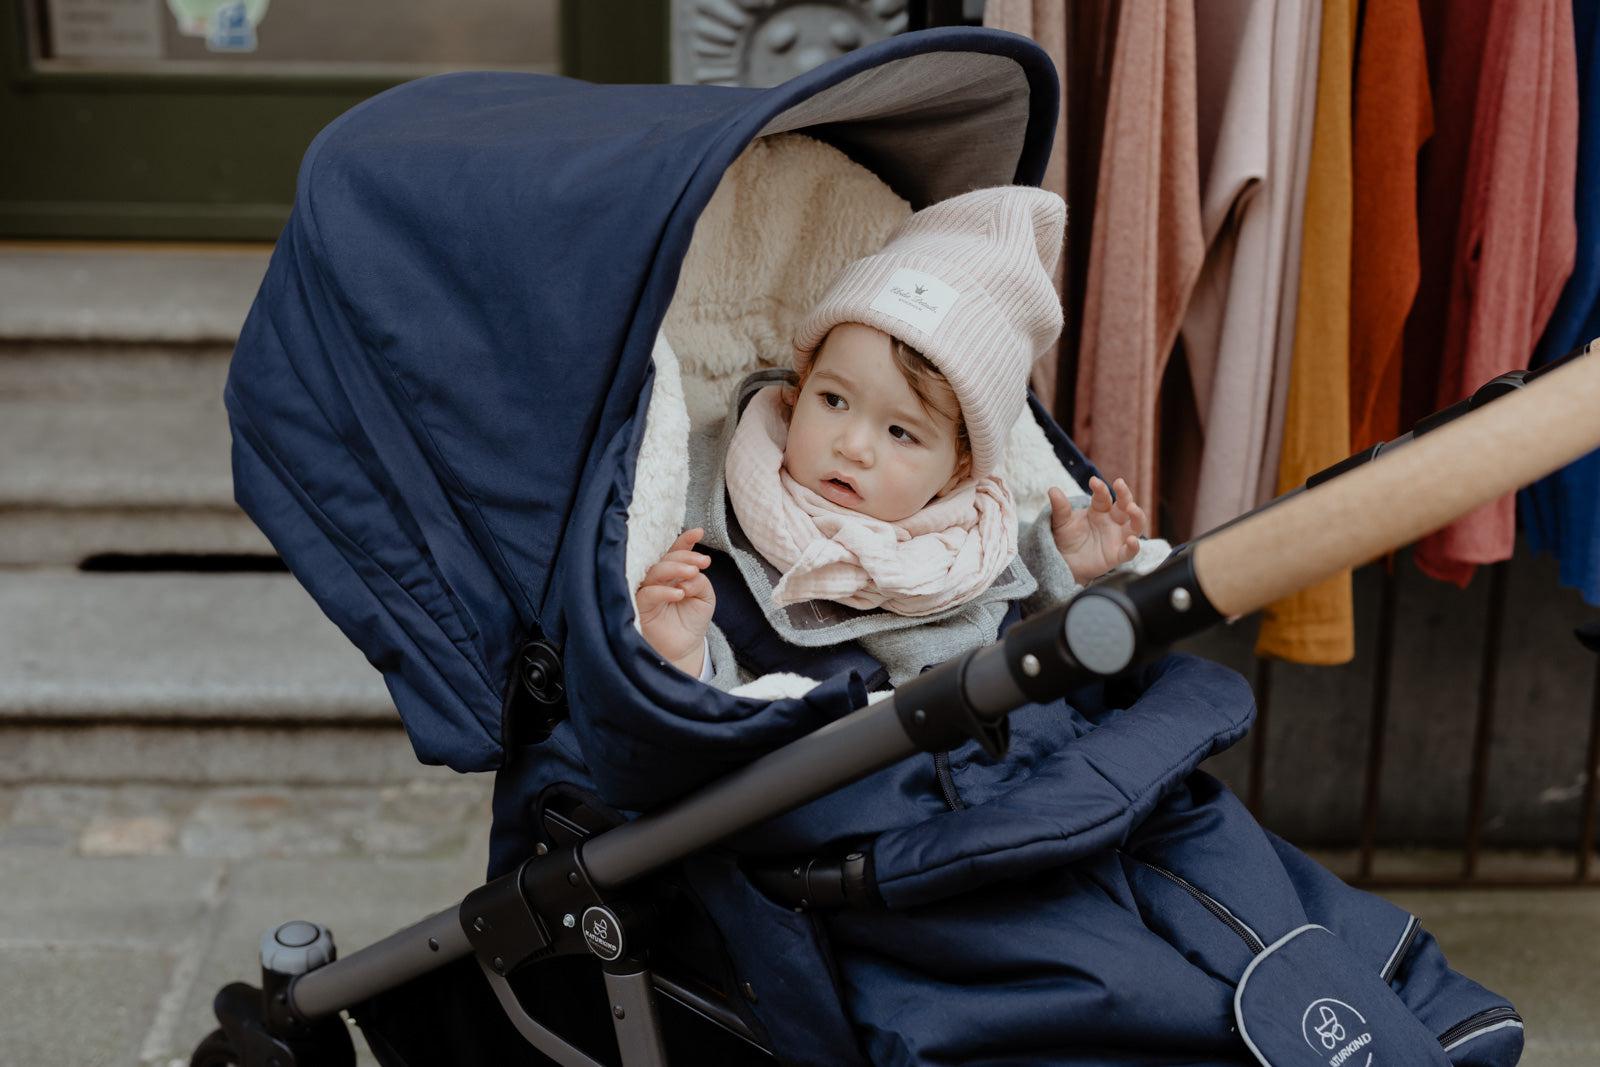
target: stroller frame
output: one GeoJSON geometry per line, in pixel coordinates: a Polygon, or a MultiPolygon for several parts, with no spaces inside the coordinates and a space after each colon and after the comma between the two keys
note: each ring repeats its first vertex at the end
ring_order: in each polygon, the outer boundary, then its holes
{"type": "MultiPolygon", "coordinates": [[[[1421,420],[1413,431],[1333,465],[1298,488],[1180,548],[1160,567],[1146,576],[1117,575],[1010,628],[1001,640],[932,669],[888,696],[782,747],[666,808],[553,851],[542,845],[515,870],[475,890],[458,903],[335,962],[327,932],[328,963],[284,970],[264,965],[261,990],[239,982],[223,988],[214,1002],[221,1029],[203,1041],[192,1063],[276,1067],[354,1063],[354,1047],[338,1013],[455,961],[473,955],[515,1029],[537,1050],[564,1066],[597,1067],[596,1060],[527,1013],[507,977],[518,969],[556,956],[590,954],[601,960],[614,1031],[624,1067],[658,1067],[669,1062],[655,996],[658,992],[760,1049],[760,1040],[733,1010],[654,972],[649,965],[651,929],[658,918],[645,876],[737,833],[919,752],[936,752],[971,738],[996,755],[1008,746],[1007,714],[1029,702],[1052,700],[1088,683],[1117,676],[1161,654],[1169,645],[1357,562],[1373,545],[1353,544],[1348,556],[1323,560],[1309,580],[1301,563],[1245,594],[1222,582],[1261,541],[1326,519],[1333,495],[1307,492],[1339,478],[1353,491],[1382,491],[1370,462],[1575,362],[1561,379],[1582,405],[1582,373],[1599,379],[1594,341],[1555,362],[1495,378],[1468,399],[1421,420]]],[[[830,863],[812,860],[788,870],[790,904],[799,910],[861,902],[866,887],[861,853],[830,863]]],[[[1485,413],[1442,433],[1427,446],[1406,448],[1407,469],[1430,467],[1494,427],[1485,413]]],[[[1528,470],[1551,469],[1595,446],[1593,429],[1575,432],[1529,462],[1528,470]]],[[[531,654],[543,673],[517,683],[555,691],[559,660],[537,649],[531,654]]],[[[1506,486],[1486,479],[1469,507],[1498,495],[1506,486]]],[[[1499,425],[1526,417],[1527,403],[1505,406],[1499,425]]],[[[1372,537],[1410,540],[1423,531],[1395,529],[1372,537]]],[[[1550,404],[1561,394],[1548,385],[1537,392],[1550,404]]],[[[1381,465],[1401,476],[1401,462],[1381,465]]],[[[1503,475],[1509,485],[1527,472],[1503,475]]]]}
{"type": "MultiPolygon", "coordinates": [[[[1010,628],[1003,639],[933,669],[884,698],[767,755],[676,804],[565,848],[539,851],[514,871],[477,889],[460,902],[345,958],[292,975],[264,967],[262,993],[253,1005],[249,986],[229,985],[216,998],[218,1018],[246,1067],[337,1063],[338,1039],[324,1023],[341,1011],[465,956],[474,956],[511,1022],[535,1049],[569,1067],[598,1067],[598,1062],[526,1013],[506,977],[520,967],[558,955],[591,954],[600,959],[622,1062],[629,1067],[657,1067],[668,1062],[653,993],[661,992],[752,1044],[759,1042],[735,1013],[651,971],[647,961],[654,906],[642,878],[697,851],[914,754],[944,751],[970,737],[996,756],[1008,746],[1007,716],[1012,710],[1124,672],[1223,618],[1206,597],[1189,552],[1180,552],[1149,576],[1117,576],[1010,628]]],[[[864,857],[854,852],[839,863],[794,867],[799,909],[857,900],[864,857]]]]}

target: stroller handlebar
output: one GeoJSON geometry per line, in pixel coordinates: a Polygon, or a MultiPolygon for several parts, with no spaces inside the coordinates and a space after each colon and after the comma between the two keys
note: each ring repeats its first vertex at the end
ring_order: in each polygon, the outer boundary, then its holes
{"type": "Polygon", "coordinates": [[[1260,510],[1193,545],[1197,575],[1208,599],[1224,617],[1237,617],[1412,542],[1480,506],[1532,482],[1600,446],[1600,359],[1577,357],[1594,353],[1593,343],[1505,389],[1506,379],[1497,379],[1486,399],[1456,418],[1383,453],[1383,462],[1367,463],[1298,494],[1294,500],[1260,510]]]}

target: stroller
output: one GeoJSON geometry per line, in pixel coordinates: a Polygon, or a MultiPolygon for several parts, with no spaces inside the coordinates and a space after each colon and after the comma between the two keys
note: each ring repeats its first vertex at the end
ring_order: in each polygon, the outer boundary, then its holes
{"type": "MultiPolygon", "coordinates": [[[[1514,1064],[1521,1052],[1522,1021],[1506,1001],[1454,972],[1415,917],[1347,886],[1261,827],[1197,764],[1245,735],[1254,707],[1242,678],[1202,659],[1154,655],[1169,641],[1220,620],[1185,552],[1145,577],[1123,575],[1005,629],[1003,639],[872,700],[872,665],[848,650],[739,693],[715,691],[663,664],[635,630],[631,589],[683,522],[686,443],[748,371],[787,359],[788,330],[842,264],[876,246],[909,210],[975,187],[1041,179],[1059,101],[1051,62],[1029,40],[992,30],[948,29],[900,35],[768,90],[683,86],[607,86],[503,72],[444,75],[400,86],[353,109],[319,134],[302,163],[295,209],[240,338],[227,387],[237,497],[320,605],[384,675],[420,760],[496,775],[490,881],[463,901],[342,960],[316,923],[286,922],[263,937],[262,986],[228,985],[194,1064],[353,1064],[347,1011],[381,1063],[659,1063],[1514,1064]]],[[[1052,484],[1085,484],[1094,469],[1034,401],[1014,435],[1006,466],[1025,516],[1052,484]]]]}

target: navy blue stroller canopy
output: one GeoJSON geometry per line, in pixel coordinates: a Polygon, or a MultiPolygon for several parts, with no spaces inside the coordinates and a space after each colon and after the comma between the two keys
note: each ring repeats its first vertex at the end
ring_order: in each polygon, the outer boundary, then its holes
{"type": "Polygon", "coordinates": [[[1053,66],[1029,40],[995,31],[953,29],[892,38],[770,90],[696,86],[600,86],[552,76],[469,72],[407,83],[354,108],[317,136],[302,162],[295,207],[238,343],[225,396],[233,430],[236,495],[315,599],[384,675],[420,759],[470,772],[501,760],[503,699],[517,647],[532,634],[567,646],[568,693],[574,701],[698,703],[706,717],[749,721],[741,752],[690,777],[731,766],[817,722],[814,707],[786,701],[769,713],[665,676],[624,633],[632,608],[614,549],[631,486],[632,451],[649,393],[652,344],[671,299],[695,223],[729,165],[756,137],[801,130],[863,164],[915,207],[985,185],[1039,182],[1049,149],[1059,97],[1053,66]],[[572,654],[580,646],[623,644],[624,649],[572,654]]]}

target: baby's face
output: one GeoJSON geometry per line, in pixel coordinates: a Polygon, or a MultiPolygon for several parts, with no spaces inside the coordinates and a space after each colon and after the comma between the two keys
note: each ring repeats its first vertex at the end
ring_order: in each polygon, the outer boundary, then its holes
{"type": "Polygon", "coordinates": [[[784,455],[784,466],[791,478],[835,504],[890,522],[904,520],[957,483],[957,427],[950,419],[925,409],[896,365],[889,335],[863,324],[844,323],[831,330],[796,397],[784,455]]]}

